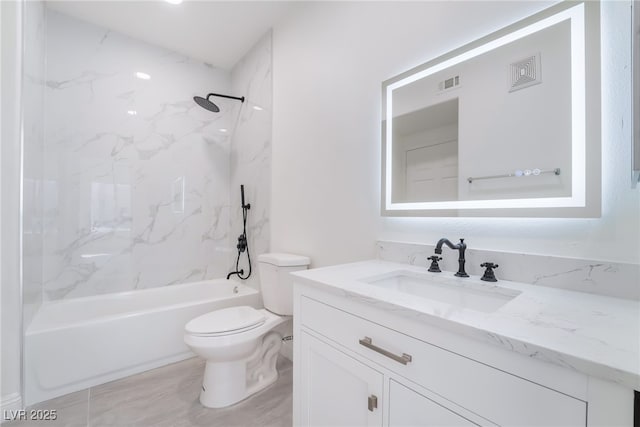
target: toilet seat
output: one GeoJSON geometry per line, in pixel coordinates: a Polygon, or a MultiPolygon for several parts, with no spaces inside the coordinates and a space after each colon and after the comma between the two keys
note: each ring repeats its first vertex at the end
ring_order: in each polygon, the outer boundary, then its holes
{"type": "Polygon", "coordinates": [[[192,319],[185,327],[185,332],[193,336],[208,337],[216,337],[237,334],[251,330],[260,327],[265,323],[266,319],[263,311],[259,311],[249,306],[237,306],[214,311],[192,319]]]}

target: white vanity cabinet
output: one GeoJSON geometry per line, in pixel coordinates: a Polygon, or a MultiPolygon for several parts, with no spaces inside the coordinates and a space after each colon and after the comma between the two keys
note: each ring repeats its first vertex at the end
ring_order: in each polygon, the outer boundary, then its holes
{"type": "Polygon", "coordinates": [[[388,425],[397,427],[402,426],[441,426],[445,427],[454,426],[474,426],[480,424],[464,416],[451,407],[451,403],[444,402],[438,403],[438,401],[428,397],[424,391],[422,393],[413,389],[408,386],[398,382],[394,379],[389,379],[388,403],[389,401],[388,410],[389,415],[388,420],[388,425]]]}
{"type": "Polygon", "coordinates": [[[378,400],[383,394],[383,374],[325,342],[306,332],[301,332],[299,336],[301,351],[300,366],[303,374],[299,391],[304,407],[303,418],[299,423],[303,425],[330,426],[351,426],[382,425],[382,412],[378,407],[378,400]]]}
{"type": "Polygon", "coordinates": [[[299,393],[302,419],[295,425],[324,426],[378,426],[387,425],[383,420],[382,398],[389,394],[389,415],[388,426],[413,426],[422,425],[455,426],[478,425],[427,397],[428,393],[421,393],[393,379],[385,384],[385,374],[369,366],[328,342],[318,338],[306,331],[302,331],[299,336],[301,348],[300,359],[301,372],[299,393]],[[389,385],[385,394],[385,385],[389,385]]]}
{"type": "MultiPolygon", "coordinates": [[[[588,421],[589,386],[587,376],[447,332],[417,322],[375,307],[375,302],[363,303],[301,283],[296,285],[294,293],[294,426],[460,426],[479,425],[578,426],[595,425],[588,421]]],[[[607,419],[606,408],[599,415],[597,403],[593,422],[599,419],[603,425],[618,425],[615,419],[607,419]]]]}

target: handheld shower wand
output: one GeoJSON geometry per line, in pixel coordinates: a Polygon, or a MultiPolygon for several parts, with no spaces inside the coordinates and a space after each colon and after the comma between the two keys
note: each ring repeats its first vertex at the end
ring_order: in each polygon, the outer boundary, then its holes
{"type": "Polygon", "coordinates": [[[238,242],[236,246],[238,251],[237,254],[235,270],[227,275],[227,281],[232,275],[237,275],[239,279],[246,280],[251,276],[252,270],[251,262],[247,239],[246,229],[247,215],[251,205],[245,203],[244,190],[244,185],[241,185],[241,203],[243,219],[243,232],[238,238],[238,242]],[[246,250],[249,270],[246,276],[244,276],[244,269],[239,269],[239,262],[241,253],[245,252],[246,250]]]}
{"type": "Polygon", "coordinates": [[[241,185],[241,207],[244,209],[250,209],[250,204],[245,204],[244,187],[244,185],[241,185]]]}

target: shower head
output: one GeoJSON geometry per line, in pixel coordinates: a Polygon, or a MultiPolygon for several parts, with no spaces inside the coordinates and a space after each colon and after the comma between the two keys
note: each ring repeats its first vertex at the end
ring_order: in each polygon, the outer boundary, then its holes
{"type": "Polygon", "coordinates": [[[207,110],[212,112],[216,112],[216,113],[220,111],[219,107],[208,99],[213,96],[225,98],[238,100],[243,103],[245,99],[244,97],[236,97],[222,94],[210,93],[205,98],[198,96],[194,96],[194,100],[198,105],[207,110]]]}
{"type": "Polygon", "coordinates": [[[208,97],[204,98],[199,96],[194,96],[194,101],[200,106],[212,112],[216,113],[220,111],[219,107],[214,103],[210,101],[209,101],[208,97]]]}

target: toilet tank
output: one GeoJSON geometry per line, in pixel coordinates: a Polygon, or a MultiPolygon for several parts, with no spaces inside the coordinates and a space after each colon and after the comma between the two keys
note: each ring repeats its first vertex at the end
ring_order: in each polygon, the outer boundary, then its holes
{"type": "Polygon", "coordinates": [[[266,309],[274,313],[282,315],[293,315],[293,280],[289,273],[306,269],[310,263],[310,259],[305,256],[281,253],[268,253],[258,256],[259,266],[260,284],[264,305],[266,309]]]}

